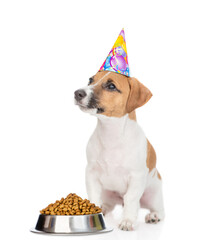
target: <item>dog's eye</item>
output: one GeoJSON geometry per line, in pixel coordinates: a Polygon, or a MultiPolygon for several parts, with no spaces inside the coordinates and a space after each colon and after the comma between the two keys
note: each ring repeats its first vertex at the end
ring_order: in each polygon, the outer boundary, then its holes
{"type": "Polygon", "coordinates": [[[115,90],[116,88],[116,86],[112,83],[110,84],[106,87],[110,90],[115,90]]]}
{"type": "Polygon", "coordinates": [[[93,78],[89,78],[89,82],[88,85],[89,85],[93,82],[94,82],[93,78]]]}
{"type": "Polygon", "coordinates": [[[115,85],[112,80],[109,79],[107,82],[102,84],[102,88],[107,90],[108,91],[118,92],[121,93],[121,92],[115,85]]]}

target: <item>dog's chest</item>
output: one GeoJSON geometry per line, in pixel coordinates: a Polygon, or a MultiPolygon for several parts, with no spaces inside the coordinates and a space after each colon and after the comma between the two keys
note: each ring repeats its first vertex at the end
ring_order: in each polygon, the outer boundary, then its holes
{"type": "Polygon", "coordinates": [[[98,125],[89,143],[88,154],[88,163],[95,163],[97,172],[93,174],[97,174],[102,185],[104,189],[118,192],[122,194],[126,192],[130,176],[132,176],[145,167],[146,155],[146,140],[145,136],[143,132],[136,122],[128,120],[122,125],[121,123],[124,119],[112,121],[110,125],[106,122],[103,126],[98,125]]]}
{"type": "Polygon", "coordinates": [[[99,178],[101,183],[105,189],[118,192],[122,194],[122,195],[126,192],[130,175],[130,174],[134,174],[134,169],[137,168],[137,158],[138,152],[137,154],[138,149],[133,147],[133,148],[126,146],[123,144],[118,147],[111,149],[100,148],[99,154],[97,159],[97,163],[99,167],[99,178]]]}
{"type": "Polygon", "coordinates": [[[120,159],[118,158],[111,158],[111,160],[106,161],[107,157],[103,158],[103,154],[101,159],[99,163],[98,164],[100,167],[99,175],[99,179],[101,183],[104,188],[105,189],[118,192],[122,194],[124,194],[125,193],[127,188],[129,171],[123,166],[120,163],[120,159]]]}
{"type": "Polygon", "coordinates": [[[123,176],[127,174],[128,173],[122,163],[123,155],[122,151],[119,149],[110,149],[100,148],[100,150],[97,159],[97,163],[99,167],[99,177],[102,184],[104,187],[105,185],[108,190],[112,190],[115,191],[120,188],[120,184],[124,186],[125,180],[124,182],[123,176]]]}

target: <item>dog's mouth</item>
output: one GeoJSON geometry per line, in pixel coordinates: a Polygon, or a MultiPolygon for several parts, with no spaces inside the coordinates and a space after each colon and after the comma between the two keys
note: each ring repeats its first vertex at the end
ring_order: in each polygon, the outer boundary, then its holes
{"type": "Polygon", "coordinates": [[[89,112],[91,110],[96,110],[96,113],[99,114],[104,112],[104,108],[100,107],[89,107],[88,105],[84,105],[76,101],[75,100],[75,105],[79,106],[80,109],[84,112],[89,112]]]}
{"type": "Polygon", "coordinates": [[[96,99],[92,96],[87,104],[84,104],[76,100],[75,101],[75,105],[78,105],[80,109],[84,112],[93,112],[93,114],[95,110],[95,113],[99,114],[104,112],[104,108],[99,106],[97,99],[96,99]]]}
{"type": "Polygon", "coordinates": [[[79,106],[80,109],[84,111],[86,111],[88,109],[87,105],[85,105],[81,103],[76,100],[74,101],[75,105],[79,106]]]}

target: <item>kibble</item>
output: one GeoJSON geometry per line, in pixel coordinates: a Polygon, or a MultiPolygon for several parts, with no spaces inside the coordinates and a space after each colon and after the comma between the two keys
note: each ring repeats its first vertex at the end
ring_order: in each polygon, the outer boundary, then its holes
{"type": "Polygon", "coordinates": [[[45,208],[40,211],[41,214],[52,215],[85,215],[94,214],[102,212],[101,208],[97,206],[93,203],[90,203],[90,201],[86,199],[83,200],[83,199],[74,193],[70,193],[65,199],[63,198],[60,199],[62,200],[58,200],[54,203],[50,204],[45,208]]]}

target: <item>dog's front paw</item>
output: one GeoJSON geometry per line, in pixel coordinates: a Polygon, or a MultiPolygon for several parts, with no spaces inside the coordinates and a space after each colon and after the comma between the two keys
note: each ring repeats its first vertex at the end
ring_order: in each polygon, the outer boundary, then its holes
{"type": "Polygon", "coordinates": [[[122,221],[119,225],[119,229],[122,230],[127,231],[131,231],[135,230],[137,225],[136,222],[134,222],[128,219],[124,219],[126,220],[122,220],[122,221]]]}
{"type": "Polygon", "coordinates": [[[158,213],[156,212],[152,212],[148,214],[147,214],[145,218],[145,222],[148,223],[154,223],[154,224],[158,223],[161,219],[158,213]]]}

